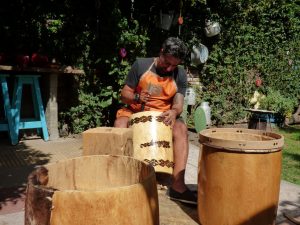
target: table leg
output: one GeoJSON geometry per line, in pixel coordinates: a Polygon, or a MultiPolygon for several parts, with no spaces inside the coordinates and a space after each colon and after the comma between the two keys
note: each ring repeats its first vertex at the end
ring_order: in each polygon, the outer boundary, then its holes
{"type": "Polygon", "coordinates": [[[47,125],[50,136],[50,140],[55,140],[59,138],[58,125],[58,111],[57,96],[58,78],[58,74],[54,73],[50,74],[49,75],[49,98],[47,102],[46,109],[46,115],[47,125]]]}
{"type": "Polygon", "coordinates": [[[268,119],[267,126],[269,122],[270,130],[271,132],[272,130],[271,117],[270,113],[269,115],[268,113],[268,119]]]}
{"type": "Polygon", "coordinates": [[[18,144],[18,136],[16,132],[15,131],[15,124],[13,120],[13,111],[11,108],[10,100],[9,96],[8,87],[6,79],[9,76],[7,75],[0,74],[0,91],[2,91],[3,102],[4,110],[4,115],[7,120],[7,123],[1,124],[0,125],[0,131],[8,131],[11,141],[12,144],[14,145],[18,144]]]}

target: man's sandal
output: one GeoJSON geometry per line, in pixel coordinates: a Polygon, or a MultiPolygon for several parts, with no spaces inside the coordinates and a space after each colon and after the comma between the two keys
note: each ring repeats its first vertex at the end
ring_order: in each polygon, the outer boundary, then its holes
{"type": "Polygon", "coordinates": [[[190,204],[197,205],[197,198],[193,193],[193,192],[188,189],[182,193],[176,191],[170,187],[169,188],[167,192],[167,197],[172,200],[190,204]]]}

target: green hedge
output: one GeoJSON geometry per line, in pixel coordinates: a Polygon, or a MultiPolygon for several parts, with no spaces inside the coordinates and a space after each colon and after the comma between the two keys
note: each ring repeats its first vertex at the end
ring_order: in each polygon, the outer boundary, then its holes
{"type": "MultiPolygon", "coordinates": [[[[207,46],[209,50],[209,58],[205,65],[198,65],[199,77],[204,89],[198,95],[198,105],[202,101],[209,101],[212,109],[212,120],[215,125],[227,123],[233,123],[246,117],[246,113],[244,109],[250,107],[249,100],[256,89],[267,96],[270,90],[275,90],[284,98],[293,103],[292,108],[298,103],[300,92],[300,54],[299,49],[300,43],[300,10],[299,1],[279,0],[275,1],[265,0],[206,1],[198,0],[182,1],[178,0],[164,1],[159,0],[149,1],[135,0],[133,5],[128,1],[91,1],[83,2],[78,0],[70,1],[49,0],[45,1],[26,2],[18,0],[13,0],[2,3],[1,10],[0,32],[3,40],[0,44],[0,52],[23,53],[41,52],[57,59],[61,64],[78,66],[86,71],[86,75],[78,79],[79,87],[78,92],[79,96],[78,103],[65,112],[60,113],[60,120],[69,124],[72,132],[78,133],[91,127],[105,125],[112,125],[117,108],[120,107],[119,92],[130,66],[136,57],[147,56],[153,56],[158,53],[162,41],[169,36],[178,36],[184,40],[191,50],[193,45],[201,43],[207,46]],[[215,37],[206,37],[203,31],[206,18],[219,21],[221,25],[221,34],[215,37]],[[174,22],[169,31],[158,28],[160,11],[165,12],[174,10],[174,22]],[[183,23],[179,30],[177,19],[180,12],[183,17],[183,23]],[[126,48],[127,56],[123,58],[119,55],[120,48],[126,48]],[[258,87],[254,84],[257,79],[262,79],[262,86],[258,87]]],[[[187,68],[191,66],[188,58],[184,64],[187,68]]]]}

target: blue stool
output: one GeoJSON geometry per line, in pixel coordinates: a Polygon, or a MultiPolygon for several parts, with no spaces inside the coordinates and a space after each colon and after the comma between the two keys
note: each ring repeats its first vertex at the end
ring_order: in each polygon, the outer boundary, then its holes
{"type": "Polygon", "coordinates": [[[6,77],[7,79],[8,75],[2,74],[0,74],[0,78],[1,90],[3,98],[4,114],[4,120],[2,121],[0,121],[0,131],[8,131],[10,139],[11,139],[11,143],[14,145],[18,143],[18,137],[16,133],[15,134],[15,130],[13,118],[10,101],[9,95],[7,82],[6,77]]]}
{"type": "Polygon", "coordinates": [[[14,89],[14,93],[12,103],[12,110],[14,118],[14,131],[18,137],[20,129],[37,129],[38,135],[42,130],[43,139],[48,142],[49,138],[47,127],[44,110],[41,95],[39,83],[39,75],[16,75],[16,77],[14,89]],[[23,85],[31,85],[33,103],[34,111],[34,119],[21,119],[20,116],[23,85]]]}

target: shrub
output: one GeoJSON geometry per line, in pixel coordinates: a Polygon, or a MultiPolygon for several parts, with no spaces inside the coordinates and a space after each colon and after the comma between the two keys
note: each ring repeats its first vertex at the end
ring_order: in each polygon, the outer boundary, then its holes
{"type": "Polygon", "coordinates": [[[286,97],[279,92],[281,91],[271,89],[270,88],[266,94],[266,97],[261,99],[260,102],[260,109],[262,109],[274,111],[284,118],[291,118],[292,114],[294,111],[297,104],[298,103],[296,98],[286,97]]]}

